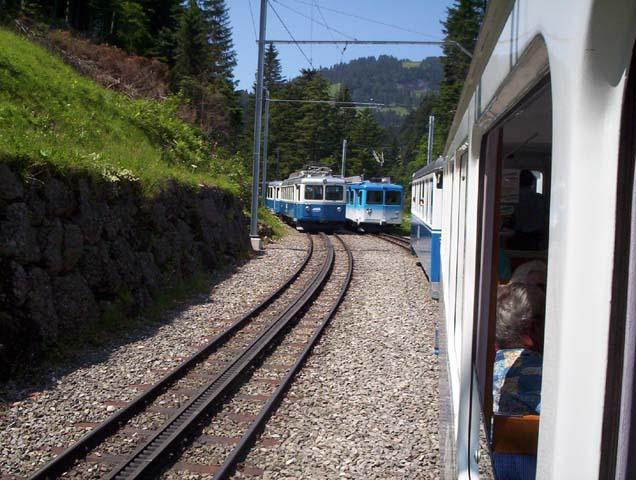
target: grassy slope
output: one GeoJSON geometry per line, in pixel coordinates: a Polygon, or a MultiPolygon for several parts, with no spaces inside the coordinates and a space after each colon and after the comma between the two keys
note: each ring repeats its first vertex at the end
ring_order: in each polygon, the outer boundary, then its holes
{"type": "Polygon", "coordinates": [[[421,64],[421,62],[419,61],[410,61],[406,60],[402,62],[402,67],[405,68],[418,68],[421,64]]]}
{"type": "Polygon", "coordinates": [[[0,158],[22,159],[25,166],[40,162],[51,163],[63,170],[83,169],[109,175],[131,174],[140,179],[145,191],[150,192],[157,189],[167,178],[173,178],[182,183],[195,186],[202,183],[231,188],[230,183],[212,174],[210,159],[203,139],[195,130],[176,118],[174,103],[130,99],[118,93],[106,89],[78,74],[70,67],[44,49],[8,31],[0,29],[0,158]]]}

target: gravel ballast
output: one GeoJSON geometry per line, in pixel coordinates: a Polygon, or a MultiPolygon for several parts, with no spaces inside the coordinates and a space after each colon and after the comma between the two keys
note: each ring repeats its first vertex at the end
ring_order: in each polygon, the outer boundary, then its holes
{"type": "Polygon", "coordinates": [[[48,373],[45,381],[37,385],[11,383],[0,385],[0,475],[28,475],[61,450],[67,447],[149,385],[159,380],[166,370],[174,367],[227,325],[254,306],[281,285],[303,260],[307,252],[308,238],[289,229],[290,235],[268,246],[265,252],[239,267],[229,276],[215,285],[209,294],[196,295],[189,303],[176,305],[174,310],[165,311],[160,322],[138,327],[116,342],[83,352],[67,364],[48,373]]]}
{"type": "MultiPolygon", "coordinates": [[[[234,478],[293,479],[309,478],[420,479],[439,478],[438,443],[438,368],[434,348],[437,303],[430,299],[425,276],[416,264],[417,259],[399,247],[371,235],[341,235],[354,255],[354,276],[347,295],[321,339],[234,478]]],[[[269,245],[265,253],[244,264],[204,295],[165,314],[162,324],[136,328],[123,341],[84,353],[72,364],[51,372],[46,385],[0,385],[0,437],[0,474],[26,476],[130,400],[277,288],[297,268],[307,254],[308,238],[292,231],[285,239],[269,245]]],[[[263,369],[237,393],[236,402],[228,406],[227,416],[202,428],[206,439],[195,442],[162,478],[179,479],[212,479],[215,463],[228,454],[248,424],[246,418],[257,414],[264,399],[256,397],[270,394],[276,386],[272,383],[284,374],[281,368],[292,363],[299,347],[312,331],[302,328],[283,342],[263,369]]],[[[100,478],[109,470],[108,457],[131,449],[118,435],[99,449],[103,457],[76,470],[69,478],[100,478]]],[[[164,413],[146,412],[132,427],[138,437],[167,419],[164,413]]],[[[185,393],[161,397],[168,409],[180,403],[192,382],[180,382],[185,393]]],[[[312,326],[322,316],[324,308],[309,308],[312,326]]]]}
{"type": "MultiPolygon", "coordinates": [[[[343,303],[321,341],[293,384],[287,396],[264,430],[263,438],[280,438],[279,444],[270,447],[259,441],[244,462],[264,469],[263,478],[270,479],[330,478],[381,479],[393,478],[424,479],[439,477],[438,452],[438,376],[437,358],[434,353],[434,338],[437,304],[429,298],[425,278],[414,257],[402,249],[376,237],[343,236],[353,252],[355,265],[353,281],[343,303]]],[[[237,478],[247,477],[239,472],[237,478]]]]}

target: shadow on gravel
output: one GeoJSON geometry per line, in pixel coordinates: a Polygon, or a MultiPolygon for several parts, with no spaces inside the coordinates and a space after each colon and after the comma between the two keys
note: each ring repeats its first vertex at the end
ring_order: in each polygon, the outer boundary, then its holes
{"type": "Polygon", "coordinates": [[[245,264],[249,259],[234,261],[234,262],[219,270],[205,274],[201,284],[175,295],[169,301],[170,305],[162,308],[160,312],[155,312],[158,306],[154,305],[132,318],[129,322],[111,329],[104,328],[97,331],[85,332],[46,353],[39,358],[13,372],[7,381],[0,382],[0,416],[10,403],[36,396],[40,392],[53,388],[59,379],[77,370],[104,362],[116,351],[123,346],[151,337],[162,327],[170,324],[180,316],[188,308],[209,303],[211,290],[218,284],[232,276],[238,268],[245,264]]]}

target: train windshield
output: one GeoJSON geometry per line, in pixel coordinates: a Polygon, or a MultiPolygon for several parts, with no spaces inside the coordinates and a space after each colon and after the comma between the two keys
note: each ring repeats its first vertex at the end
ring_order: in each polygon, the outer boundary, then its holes
{"type": "Polygon", "coordinates": [[[401,201],[401,195],[399,191],[386,191],[385,194],[385,204],[388,205],[400,205],[401,201]]]}
{"type": "Polygon", "coordinates": [[[383,193],[382,191],[378,191],[368,190],[367,192],[367,196],[366,203],[370,205],[377,204],[382,204],[383,200],[383,193]]]}
{"type": "Polygon", "coordinates": [[[305,200],[323,200],[323,185],[305,185],[305,200]]]}
{"type": "Polygon", "coordinates": [[[344,187],[337,185],[326,185],[325,199],[333,201],[343,201],[343,195],[344,187]]]}

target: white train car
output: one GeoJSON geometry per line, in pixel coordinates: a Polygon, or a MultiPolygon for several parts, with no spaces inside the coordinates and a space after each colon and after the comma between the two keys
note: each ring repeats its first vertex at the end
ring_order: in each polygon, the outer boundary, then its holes
{"type": "Polygon", "coordinates": [[[634,182],[636,115],[636,3],[632,0],[491,0],[445,149],[441,254],[441,296],[440,343],[442,408],[440,443],[445,478],[489,478],[490,464],[499,462],[496,478],[580,479],[636,479],[636,261],[636,193],[634,182]],[[493,416],[493,371],[497,289],[517,263],[539,258],[547,263],[546,305],[539,415],[530,422],[523,418],[493,416]],[[536,200],[533,209],[523,205],[528,194],[536,200]],[[532,461],[514,464],[515,455],[532,461]],[[501,466],[501,456],[514,462],[501,466]]]}
{"type": "Polygon", "coordinates": [[[413,174],[411,186],[411,229],[410,236],[412,249],[418,257],[430,283],[431,298],[439,299],[440,267],[440,254],[441,232],[443,185],[443,169],[444,163],[441,158],[424,167],[413,174]]]}

